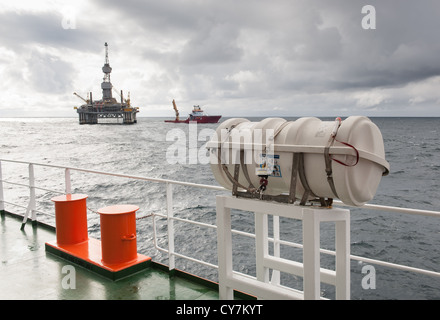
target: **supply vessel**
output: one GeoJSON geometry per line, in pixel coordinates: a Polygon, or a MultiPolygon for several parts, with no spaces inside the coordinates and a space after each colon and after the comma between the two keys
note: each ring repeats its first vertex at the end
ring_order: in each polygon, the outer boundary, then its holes
{"type": "Polygon", "coordinates": [[[222,116],[220,115],[209,115],[205,114],[203,110],[201,109],[199,105],[195,105],[193,108],[192,112],[189,114],[188,118],[184,120],[180,120],[179,116],[179,112],[176,105],[175,100],[173,100],[173,107],[175,111],[177,117],[173,120],[165,120],[165,122],[176,123],[187,123],[191,122],[204,123],[218,123],[218,122],[222,116]]]}
{"type": "Polygon", "coordinates": [[[79,124],[118,123],[119,118],[122,118],[122,124],[132,124],[137,123],[136,115],[139,111],[139,107],[132,107],[130,101],[130,94],[128,94],[128,98],[124,100],[122,89],[119,93],[113,86],[110,79],[110,74],[112,70],[109,63],[108,52],[108,45],[106,41],[105,46],[105,62],[102,70],[104,74],[103,82],[101,83],[102,93],[102,99],[93,101],[92,92],[90,92],[86,100],[74,91],[74,94],[86,103],[78,107],[74,107],[77,111],[79,118],[79,124]],[[112,95],[112,89],[120,96],[120,102],[117,101],[112,95]]]}

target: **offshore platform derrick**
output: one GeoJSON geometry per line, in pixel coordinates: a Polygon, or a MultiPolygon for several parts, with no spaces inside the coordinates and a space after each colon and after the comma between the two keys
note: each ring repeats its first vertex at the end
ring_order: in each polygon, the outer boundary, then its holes
{"type": "Polygon", "coordinates": [[[122,90],[119,92],[115,90],[110,80],[110,74],[112,70],[109,63],[108,54],[108,44],[105,42],[105,62],[102,70],[104,74],[103,82],[101,83],[102,95],[102,99],[93,101],[92,92],[90,92],[86,100],[75,92],[74,94],[86,103],[79,107],[75,107],[79,116],[79,124],[97,124],[99,120],[97,119],[106,119],[106,122],[113,119],[118,122],[119,118],[123,119],[122,124],[132,124],[137,122],[136,115],[139,111],[139,107],[132,107],[130,103],[130,94],[128,94],[128,98],[124,99],[122,90]],[[120,103],[112,96],[112,90],[116,91],[120,97],[120,103]]]}

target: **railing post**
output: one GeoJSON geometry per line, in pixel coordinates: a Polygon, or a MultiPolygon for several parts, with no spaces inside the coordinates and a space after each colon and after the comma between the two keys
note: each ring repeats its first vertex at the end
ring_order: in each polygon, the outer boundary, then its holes
{"type": "Polygon", "coordinates": [[[28,206],[22,223],[21,230],[23,230],[26,224],[28,218],[29,212],[30,210],[31,212],[31,219],[34,225],[36,222],[36,207],[35,188],[35,184],[34,167],[32,163],[30,163],[29,166],[29,179],[30,197],[28,206]]]}
{"type": "Polygon", "coordinates": [[[174,229],[173,210],[173,186],[171,183],[167,183],[166,186],[167,213],[167,219],[168,241],[168,248],[169,266],[169,270],[173,270],[175,268],[174,243],[174,229]]]}
{"type": "Polygon", "coordinates": [[[345,220],[339,221],[335,223],[336,233],[336,237],[335,241],[336,247],[335,249],[336,253],[336,299],[343,300],[349,300],[351,295],[350,288],[350,219],[349,212],[345,212],[346,217],[345,220]]]}
{"type": "Polygon", "coordinates": [[[303,220],[303,261],[304,275],[303,279],[304,283],[304,299],[311,300],[316,300],[320,298],[320,223],[315,209],[303,209],[304,213],[303,220]]]}
{"type": "Polygon", "coordinates": [[[0,213],[3,214],[5,209],[4,205],[4,201],[3,184],[2,167],[1,160],[0,163],[0,213]]]}
{"type": "MultiPolygon", "coordinates": [[[[274,215],[273,218],[273,224],[274,252],[274,256],[278,258],[280,257],[280,231],[279,216],[274,215]]],[[[279,285],[280,283],[280,272],[281,271],[273,269],[275,270],[272,270],[271,284],[275,285],[279,285]]]]}
{"type": "Polygon", "coordinates": [[[222,300],[232,300],[234,297],[233,288],[228,283],[228,279],[230,279],[232,275],[232,243],[231,220],[231,212],[230,208],[225,207],[225,198],[218,196],[216,198],[216,213],[217,235],[218,259],[218,270],[219,292],[219,298],[222,300]]]}
{"type": "Polygon", "coordinates": [[[29,167],[29,174],[30,190],[31,218],[33,223],[36,223],[36,204],[35,185],[35,181],[34,168],[33,164],[30,164],[29,167]]]}
{"type": "Polygon", "coordinates": [[[71,183],[70,170],[71,169],[67,168],[65,170],[65,190],[66,194],[71,194],[71,183]]]}
{"type": "Polygon", "coordinates": [[[255,212],[255,221],[256,249],[256,275],[258,280],[265,283],[269,282],[269,269],[264,266],[264,260],[268,253],[268,215],[264,213],[255,212]]]}

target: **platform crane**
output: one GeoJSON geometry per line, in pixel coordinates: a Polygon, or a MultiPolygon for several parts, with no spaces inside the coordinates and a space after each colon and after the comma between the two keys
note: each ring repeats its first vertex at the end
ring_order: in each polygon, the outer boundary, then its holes
{"type": "Polygon", "coordinates": [[[175,111],[176,115],[176,121],[179,121],[179,114],[174,98],[172,102],[173,103],[173,107],[175,111]]]}
{"type": "Polygon", "coordinates": [[[73,94],[80,98],[82,100],[87,104],[89,104],[89,100],[87,98],[87,100],[82,97],[75,92],[73,94]]]}

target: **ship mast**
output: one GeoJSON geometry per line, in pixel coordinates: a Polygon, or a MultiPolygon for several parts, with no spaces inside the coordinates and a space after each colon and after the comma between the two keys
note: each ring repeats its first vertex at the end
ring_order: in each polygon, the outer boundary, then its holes
{"type": "Polygon", "coordinates": [[[105,62],[103,67],[102,70],[104,74],[103,82],[102,82],[101,86],[103,94],[103,100],[105,101],[111,99],[112,99],[112,85],[110,81],[110,74],[112,70],[109,63],[108,52],[108,45],[109,44],[105,43],[105,62]]]}

